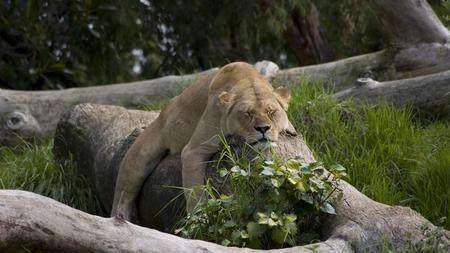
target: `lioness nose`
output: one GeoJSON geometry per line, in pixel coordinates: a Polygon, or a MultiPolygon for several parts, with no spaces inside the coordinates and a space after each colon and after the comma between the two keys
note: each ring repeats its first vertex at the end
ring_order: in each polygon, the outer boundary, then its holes
{"type": "Polygon", "coordinates": [[[263,134],[264,134],[270,129],[270,125],[261,125],[253,127],[255,128],[255,129],[263,134]]]}

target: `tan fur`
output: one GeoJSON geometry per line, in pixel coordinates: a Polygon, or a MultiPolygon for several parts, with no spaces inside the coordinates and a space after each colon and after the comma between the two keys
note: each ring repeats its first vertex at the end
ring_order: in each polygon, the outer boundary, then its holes
{"type": "MultiPolygon", "coordinates": [[[[227,65],[215,72],[205,77],[184,90],[179,96],[175,97],[152,124],[138,137],[125,156],[121,164],[116,184],[112,215],[121,214],[124,218],[129,219],[132,205],[144,181],[151,171],[167,153],[181,153],[182,162],[183,186],[189,189],[204,183],[205,162],[220,148],[219,134],[243,136],[250,143],[257,143],[264,140],[262,131],[266,140],[277,141],[279,132],[287,131],[295,135],[295,131],[288,119],[286,113],[289,97],[288,89],[283,88],[273,89],[269,82],[250,65],[242,62],[235,62],[227,65]]],[[[188,211],[191,211],[201,196],[201,192],[194,194],[186,194],[188,211]]]]}

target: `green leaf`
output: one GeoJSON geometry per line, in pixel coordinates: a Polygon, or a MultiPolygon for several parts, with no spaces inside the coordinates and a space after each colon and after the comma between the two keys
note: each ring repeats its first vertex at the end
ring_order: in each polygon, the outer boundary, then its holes
{"type": "Polygon", "coordinates": [[[230,245],[231,241],[227,240],[229,239],[224,239],[221,241],[221,245],[226,246],[230,245]]]}
{"type": "Polygon", "coordinates": [[[236,226],[236,222],[232,220],[228,220],[228,221],[224,223],[224,226],[229,228],[232,227],[236,226]]]}
{"type": "Polygon", "coordinates": [[[231,235],[231,238],[234,244],[238,245],[241,240],[241,235],[240,230],[234,230],[231,235]]]}
{"type": "Polygon", "coordinates": [[[312,173],[311,168],[308,166],[304,166],[300,167],[301,174],[302,173],[307,175],[312,173]]]}
{"type": "Polygon", "coordinates": [[[229,174],[229,171],[226,169],[224,168],[222,168],[218,170],[220,177],[224,177],[229,174]]]}
{"type": "Polygon", "coordinates": [[[270,166],[275,165],[275,162],[271,160],[268,160],[264,162],[265,164],[270,166]]]}
{"type": "Polygon", "coordinates": [[[238,166],[234,166],[229,170],[232,172],[236,173],[240,171],[240,167],[238,166]]]}
{"type": "Polygon", "coordinates": [[[249,234],[246,232],[248,231],[242,230],[240,233],[241,238],[245,239],[249,238],[249,234]]]}
{"type": "Polygon", "coordinates": [[[247,230],[250,238],[256,238],[263,234],[265,231],[265,227],[255,222],[252,221],[247,224],[247,230]]]}
{"type": "Polygon", "coordinates": [[[321,211],[329,214],[336,214],[335,209],[330,203],[327,202],[323,204],[320,208],[321,211]]]}
{"type": "Polygon", "coordinates": [[[296,189],[302,192],[306,192],[306,189],[304,183],[302,181],[298,181],[296,185],[296,189]]]}
{"type": "Polygon", "coordinates": [[[215,206],[219,205],[219,201],[218,201],[215,199],[209,199],[208,201],[208,205],[211,206],[215,206]]]}
{"type": "Polygon", "coordinates": [[[297,232],[297,224],[294,222],[286,222],[284,226],[288,233],[292,235],[295,235],[297,232]]]}
{"type": "Polygon", "coordinates": [[[287,232],[280,228],[278,228],[273,230],[272,229],[271,235],[271,239],[273,240],[280,245],[284,244],[286,236],[287,236],[287,232]]]}
{"type": "Polygon", "coordinates": [[[271,227],[277,226],[278,224],[276,221],[271,218],[268,218],[267,220],[267,224],[271,227]]]}
{"type": "Polygon", "coordinates": [[[297,220],[297,215],[293,214],[287,214],[286,216],[285,214],[283,218],[288,222],[295,222],[293,221],[297,220]]]}
{"type": "Polygon", "coordinates": [[[337,164],[330,167],[332,168],[329,170],[341,172],[346,171],[345,167],[341,166],[343,165],[337,164]]]}
{"type": "Polygon", "coordinates": [[[291,177],[289,177],[288,180],[291,184],[296,185],[298,181],[295,179],[291,177]]]}
{"type": "Polygon", "coordinates": [[[263,171],[260,173],[263,175],[269,176],[273,176],[274,175],[273,171],[274,170],[268,167],[264,167],[263,171]]]}
{"type": "Polygon", "coordinates": [[[270,181],[271,179],[271,184],[275,187],[277,188],[280,187],[281,183],[279,182],[281,181],[276,178],[271,178],[270,181]]]}
{"type": "Polygon", "coordinates": [[[261,212],[257,212],[256,214],[258,218],[266,218],[267,216],[265,213],[261,212]]]}
{"type": "Polygon", "coordinates": [[[279,219],[279,217],[275,212],[271,212],[270,217],[273,219],[279,219]]]}

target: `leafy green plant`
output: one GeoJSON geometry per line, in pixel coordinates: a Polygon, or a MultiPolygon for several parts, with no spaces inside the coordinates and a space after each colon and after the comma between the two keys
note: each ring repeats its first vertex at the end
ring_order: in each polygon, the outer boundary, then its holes
{"type": "Polygon", "coordinates": [[[336,214],[332,202],[342,194],[338,187],[339,178],[346,177],[345,169],[341,166],[334,166],[328,171],[319,163],[305,163],[301,157],[285,160],[279,159],[272,151],[272,159],[266,159],[259,153],[254,159],[248,159],[246,155],[239,156],[235,155],[229,146],[225,145],[222,155],[231,165],[231,169],[221,168],[217,171],[221,177],[226,177],[230,185],[231,194],[219,194],[209,182],[204,187],[209,199],[199,204],[196,209],[183,220],[183,225],[175,232],[184,237],[212,241],[224,245],[245,246],[255,248],[274,248],[297,245],[310,242],[315,239],[319,239],[318,228],[322,216],[326,214],[336,214]]]}

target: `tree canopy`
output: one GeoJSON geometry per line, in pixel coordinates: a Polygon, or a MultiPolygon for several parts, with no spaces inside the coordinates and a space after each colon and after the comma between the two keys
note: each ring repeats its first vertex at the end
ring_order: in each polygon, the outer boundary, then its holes
{"type": "MultiPolygon", "coordinates": [[[[344,0],[332,4],[325,0],[288,0],[276,1],[268,0],[186,1],[176,0],[172,1],[152,0],[129,1],[97,0],[58,1],[40,0],[7,0],[0,2],[0,88],[35,90],[86,86],[146,79],[169,74],[188,73],[221,65],[237,60],[253,62],[264,59],[271,60],[284,67],[312,64],[377,50],[385,46],[378,30],[375,17],[361,0],[344,0]]],[[[449,1],[430,0],[444,20],[448,21],[449,1]]]]}

